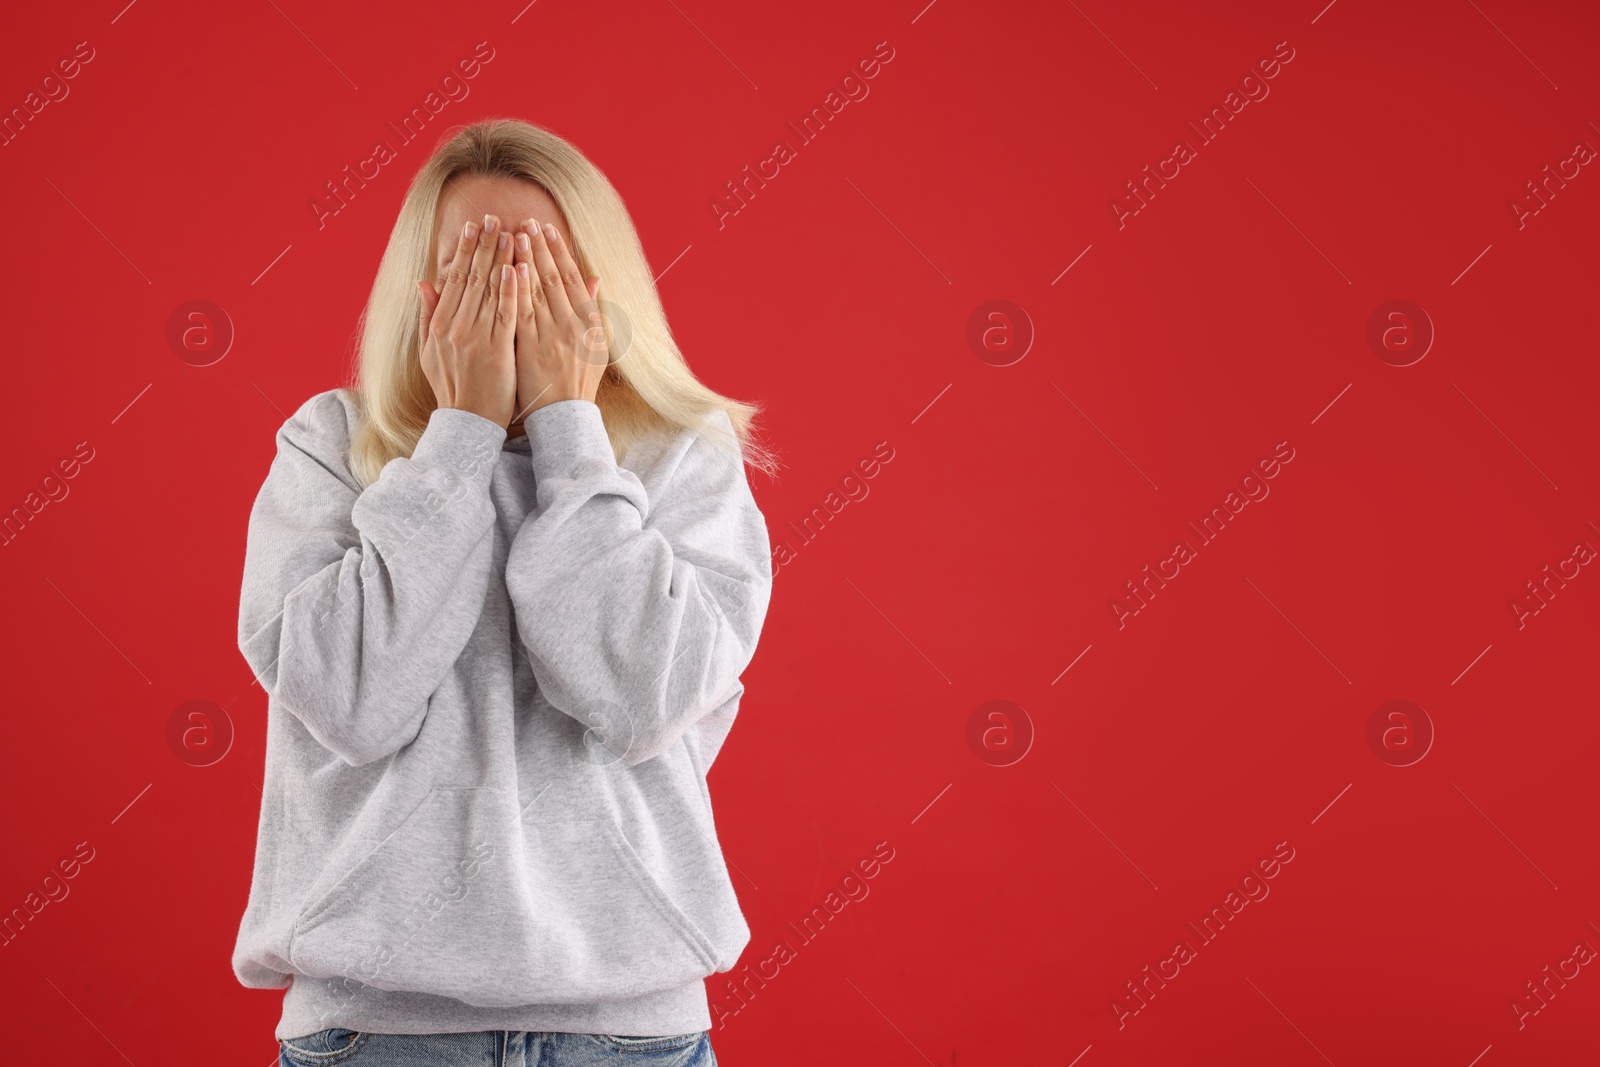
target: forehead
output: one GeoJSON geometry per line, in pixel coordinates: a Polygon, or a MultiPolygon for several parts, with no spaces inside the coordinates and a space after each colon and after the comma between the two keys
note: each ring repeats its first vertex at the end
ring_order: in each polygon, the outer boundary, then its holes
{"type": "Polygon", "coordinates": [[[462,228],[469,219],[481,223],[485,214],[497,216],[502,227],[512,230],[531,217],[540,223],[553,223],[570,246],[571,236],[565,220],[552,197],[540,186],[532,182],[508,177],[472,175],[457,178],[446,184],[439,197],[435,234],[436,259],[448,259],[453,253],[462,228]]]}

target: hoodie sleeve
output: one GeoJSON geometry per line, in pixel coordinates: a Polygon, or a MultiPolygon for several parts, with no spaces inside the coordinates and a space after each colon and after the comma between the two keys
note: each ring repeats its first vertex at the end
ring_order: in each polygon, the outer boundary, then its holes
{"type": "Polygon", "coordinates": [[[275,457],[250,513],[239,617],[239,648],[264,689],[301,721],[315,739],[353,767],[389,756],[412,741],[420,728],[431,696],[463,649],[480,616],[491,570],[493,507],[487,488],[506,430],[471,411],[436,409],[410,458],[395,458],[364,491],[349,473],[346,456],[352,418],[332,391],[310,399],[279,430],[275,457]]]}
{"type": "MultiPolygon", "coordinates": [[[[634,766],[667,750],[696,721],[740,691],[739,677],[752,659],[772,591],[768,533],[737,456],[692,431],[682,431],[664,454],[661,486],[650,500],[638,475],[617,463],[597,405],[575,399],[546,405],[525,420],[538,499],[510,546],[505,578],[520,634],[541,692],[551,705],[589,727],[612,753],[634,766]]],[[[732,440],[732,425],[720,411],[711,424],[732,440]]]]}

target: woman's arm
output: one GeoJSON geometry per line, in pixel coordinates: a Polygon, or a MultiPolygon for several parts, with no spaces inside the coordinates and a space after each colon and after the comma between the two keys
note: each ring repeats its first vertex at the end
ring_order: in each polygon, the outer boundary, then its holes
{"type": "MultiPolygon", "coordinates": [[[[752,657],[769,603],[772,580],[768,534],[737,457],[686,431],[663,459],[676,465],[653,501],[635,473],[618,466],[597,405],[579,398],[541,406],[526,419],[538,500],[511,545],[505,578],[520,632],[542,694],[553,706],[593,729],[607,749],[633,765],[665,752],[700,717],[728,698],[752,657]]],[[[716,413],[713,426],[732,436],[726,414],[716,413]]]]}
{"type": "Polygon", "coordinates": [[[479,414],[452,408],[436,408],[411,457],[390,460],[377,480],[358,493],[345,470],[343,448],[349,432],[339,400],[331,392],[309,401],[278,431],[278,451],[250,514],[239,620],[239,647],[263,687],[306,726],[311,735],[352,767],[392,755],[414,738],[426,714],[428,700],[462,651],[479,618],[491,573],[493,508],[487,486],[507,431],[479,414]]]}
{"type": "Polygon", "coordinates": [[[516,389],[514,346],[518,302],[511,239],[492,215],[464,223],[441,289],[419,279],[418,359],[437,403],[410,457],[393,458],[363,491],[350,478],[344,463],[355,422],[333,393],[304,404],[278,433],[279,451],[251,512],[241,601],[238,644],[259,680],[326,747],[354,767],[391,755],[416,737],[430,698],[463,650],[481,615],[494,547],[487,535],[496,517],[488,485],[506,436],[516,389]]]}

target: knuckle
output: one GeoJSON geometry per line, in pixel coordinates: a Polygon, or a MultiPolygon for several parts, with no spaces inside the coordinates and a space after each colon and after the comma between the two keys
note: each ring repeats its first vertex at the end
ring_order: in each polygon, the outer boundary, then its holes
{"type": "Polygon", "coordinates": [[[581,287],[583,281],[581,273],[575,264],[563,268],[562,275],[564,282],[569,286],[581,287]]]}
{"type": "Polygon", "coordinates": [[[558,270],[553,268],[541,272],[541,281],[546,287],[554,289],[559,287],[562,283],[561,275],[558,270]]]}
{"type": "Polygon", "coordinates": [[[483,286],[485,281],[485,272],[479,267],[475,265],[466,271],[465,279],[467,288],[479,288],[483,286]]]}

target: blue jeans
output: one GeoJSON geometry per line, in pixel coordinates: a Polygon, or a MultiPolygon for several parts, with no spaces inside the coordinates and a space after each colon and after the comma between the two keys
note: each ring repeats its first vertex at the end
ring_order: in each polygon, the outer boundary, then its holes
{"type": "Polygon", "coordinates": [[[280,1042],[279,1067],[329,1067],[338,1063],[355,1067],[589,1067],[606,1063],[637,1067],[716,1067],[708,1032],[656,1037],[635,1037],[554,1032],[488,1031],[441,1034],[384,1034],[333,1028],[280,1042]]]}

